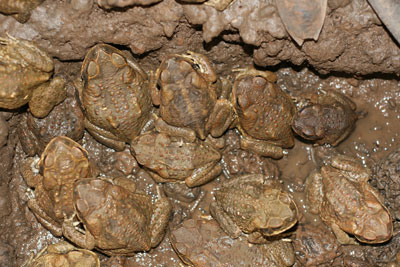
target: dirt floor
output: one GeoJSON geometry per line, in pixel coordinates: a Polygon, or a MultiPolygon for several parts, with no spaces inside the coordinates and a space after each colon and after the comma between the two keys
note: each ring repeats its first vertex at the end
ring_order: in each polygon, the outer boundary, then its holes
{"type": "MultiPolygon", "coordinates": [[[[277,160],[262,157],[240,149],[238,131],[233,129],[224,134],[225,146],[221,149],[223,174],[210,183],[194,189],[165,184],[163,188],[173,205],[173,213],[166,236],[159,246],[147,253],[139,253],[131,257],[108,257],[98,252],[103,266],[182,266],[183,262],[171,246],[171,241],[186,261],[199,266],[388,266],[400,251],[399,219],[400,195],[400,66],[400,47],[390,35],[365,0],[329,0],[326,20],[318,41],[307,40],[301,47],[295,44],[287,34],[272,0],[243,1],[236,0],[222,13],[205,4],[189,4],[171,0],[164,0],[149,6],[119,7],[112,9],[101,9],[93,0],[47,0],[33,10],[29,20],[22,24],[10,16],[0,14],[0,34],[3,38],[6,32],[13,36],[34,41],[55,59],[55,74],[64,75],[70,82],[79,75],[83,59],[88,49],[98,43],[107,43],[125,51],[131,51],[139,64],[146,72],[155,71],[164,57],[172,53],[183,53],[190,50],[205,54],[214,65],[218,75],[234,79],[232,69],[255,65],[260,69],[274,71],[278,78],[277,83],[288,95],[296,97],[306,92],[332,89],[343,93],[356,103],[359,117],[353,133],[336,147],[318,146],[297,137],[293,148],[284,150],[284,158],[277,160]],[[377,245],[340,245],[331,231],[318,216],[310,213],[304,195],[305,181],[310,172],[320,167],[324,158],[337,153],[355,156],[372,170],[370,183],[379,190],[393,217],[394,233],[390,241],[377,245]],[[244,173],[258,173],[283,181],[284,189],[293,195],[299,209],[299,222],[284,238],[265,245],[250,245],[244,235],[234,240],[220,229],[216,221],[210,216],[209,205],[214,200],[213,193],[228,179],[244,173]]],[[[42,151],[50,137],[68,132],[79,141],[99,167],[103,176],[128,176],[138,184],[138,188],[151,195],[156,195],[155,183],[147,172],[140,167],[128,150],[117,152],[99,143],[83,129],[82,116],[72,86],[65,101],[55,108],[47,119],[38,120],[29,115],[26,107],[11,111],[2,110],[1,132],[8,132],[7,140],[0,140],[0,266],[20,266],[43,248],[59,241],[39,223],[27,206],[28,189],[19,169],[29,156],[42,151]],[[42,138],[33,151],[27,151],[27,144],[30,132],[42,138]]]]}

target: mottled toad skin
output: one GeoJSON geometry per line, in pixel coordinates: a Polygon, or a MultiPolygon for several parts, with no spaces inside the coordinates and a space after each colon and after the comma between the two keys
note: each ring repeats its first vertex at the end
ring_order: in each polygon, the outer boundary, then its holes
{"type": "Polygon", "coordinates": [[[337,145],[342,141],[351,133],[354,128],[356,121],[358,117],[355,112],[356,106],[354,102],[344,95],[331,89],[330,91],[322,91],[310,95],[305,98],[306,105],[299,110],[294,117],[292,127],[295,132],[304,139],[314,141],[317,145],[328,144],[335,146],[337,145]]]}
{"type": "Polygon", "coordinates": [[[311,173],[306,182],[306,194],[311,213],[318,213],[323,221],[329,226],[335,234],[339,242],[343,244],[357,244],[354,239],[348,236],[348,234],[354,235],[357,240],[363,243],[375,244],[384,242],[390,239],[393,233],[393,228],[392,219],[387,209],[383,204],[383,198],[379,194],[377,190],[368,184],[368,180],[370,176],[370,170],[366,168],[354,158],[342,155],[338,155],[333,157],[327,166],[322,166],[320,171],[315,171],[311,173]]]}
{"type": "Polygon", "coordinates": [[[138,251],[147,251],[156,246],[160,243],[164,235],[172,209],[172,207],[167,198],[159,196],[158,200],[153,205],[150,196],[137,192],[135,184],[129,179],[121,177],[112,179],[82,179],[76,182],[74,186],[74,204],[79,220],[83,223],[85,231],[83,233],[75,228],[72,221],[66,222],[63,226],[65,236],[74,243],[86,249],[91,249],[95,248],[108,255],[132,255],[138,251]]]}
{"type": "Polygon", "coordinates": [[[129,143],[132,139],[138,135],[150,117],[152,107],[149,86],[148,78],[145,72],[134,62],[133,57],[129,54],[125,54],[119,50],[109,45],[103,44],[99,44],[90,49],[87,54],[82,65],[81,76],[83,82],[80,95],[80,99],[85,112],[85,127],[99,142],[121,152],[125,147],[125,143],[129,143]]]}
{"type": "Polygon", "coordinates": [[[18,21],[21,23],[24,23],[29,20],[31,13],[31,11],[41,4],[44,0],[0,0],[0,13],[11,15],[18,21]]]}
{"type": "Polygon", "coordinates": [[[215,192],[215,202],[211,202],[210,209],[211,214],[217,221],[223,230],[232,238],[236,238],[243,232],[249,234],[249,242],[258,243],[266,242],[265,237],[277,235],[293,227],[297,222],[298,211],[295,203],[291,196],[282,190],[277,182],[265,180],[264,176],[260,174],[249,174],[234,178],[224,183],[221,188],[215,192]]]}
{"type": "Polygon", "coordinates": [[[281,90],[276,84],[276,76],[270,72],[259,71],[251,68],[246,69],[241,69],[235,80],[232,91],[232,101],[238,117],[237,127],[241,133],[241,147],[263,156],[268,156],[274,158],[279,158],[283,156],[282,148],[291,148],[294,144],[294,140],[291,128],[292,119],[295,112],[295,106],[288,95],[281,90]]]}
{"type": "Polygon", "coordinates": [[[138,162],[148,168],[152,176],[156,182],[175,182],[184,181],[189,187],[193,187],[201,185],[213,179],[221,173],[222,169],[218,163],[221,157],[220,153],[208,144],[201,142],[191,142],[179,137],[170,136],[164,133],[149,132],[140,136],[133,141],[131,145],[131,149],[138,162]]]}
{"type": "Polygon", "coordinates": [[[66,96],[65,81],[63,78],[59,77],[48,82],[53,73],[54,67],[52,59],[46,52],[39,48],[32,42],[9,36],[5,38],[0,38],[0,107],[8,109],[16,109],[30,102],[30,111],[36,116],[44,117],[49,113],[54,106],[64,100],[66,96]]]}
{"type": "Polygon", "coordinates": [[[28,261],[24,266],[29,267],[57,266],[63,266],[86,267],[100,267],[100,262],[99,258],[96,253],[88,250],[82,249],[77,248],[65,241],[61,241],[61,242],[54,244],[48,246],[42,250],[33,258],[28,261]]]}
{"type": "Polygon", "coordinates": [[[77,180],[81,178],[96,176],[96,169],[90,164],[86,150],[74,141],[64,136],[60,136],[53,139],[46,147],[42,155],[38,164],[40,173],[35,175],[32,171],[32,161],[28,161],[22,168],[22,174],[29,187],[35,188],[34,192],[35,198],[29,199],[28,206],[35,215],[39,222],[56,236],[62,236],[62,231],[61,227],[64,219],[71,217],[74,213],[72,198],[73,183],[77,180]]]}
{"type": "Polygon", "coordinates": [[[209,133],[214,137],[219,137],[228,129],[234,118],[234,113],[231,104],[226,98],[230,90],[230,86],[228,82],[224,80],[223,82],[218,78],[211,63],[205,55],[192,52],[186,54],[178,55],[170,55],[165,58],[158,69],[155,80],[159,87],[152,85],[152,95],[153,103],[160,107],[160,114],[162,119],[169,125],[170,135],[180,135],[193,140],[193,135],[204,140],[209,133]]]}
{"type": "Polygon", "coordinates": [[[37,118],[29,113],[21,114],[20,123],[17,129],[18,136],[24,151],[28,156],[33,156],[38,153],[39,157],[49,142],[54,138],[58,136],[66,136],[78,142],[83,136],[84,130],[84,116],[77,100],[74,88],[70,82],[67,86],[67,97],[63,102],[56,106],[54,108],[45,118],[37,118]]]}

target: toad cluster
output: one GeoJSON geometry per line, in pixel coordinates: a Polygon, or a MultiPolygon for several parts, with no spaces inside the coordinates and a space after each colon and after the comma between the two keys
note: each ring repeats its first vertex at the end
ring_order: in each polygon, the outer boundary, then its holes
{"type": "MultiPolygon", "coordinates": [[[[89,50],[83,62],[80,77],[72,82],[61,76],[54,75],[52,57],[29,41],[9,37],[0,39],[0,108],[16,109],[28,103],[29,111],[23,118],[24,127],[18,133],[23,148],[28,156],[40,155],[39,162],[29,157],[21,172],[28,186],[34,189],[28,206],[41,224],[56,236],[62,236],[83,249],[95,249],[107,255],[130,255],[156,247],[162,240],[171,216],[172,206],[159,187],[158,199],[153,202],[150,196],[136,189],[135,183],[127,177],[100,177],[95,163],[91,161],[87,151],[79,143],[85,129],[99,142],[119,152],[128,147],[135,158],[157,183],[184,183],[189,187],[197,187],[212,180],[222,173],[219,139],[229,129],[236,128],[240,136],[240,148],[265,157],[280,159],[283,155],[283,149],[294,147],[294,132],[301,138],[317,144],[329,144],[335,146],[350,134],[357,119],[355,104],[345,96],[335,91],[320,91],[295,100],[278,87],[274,73],[249,68],[237,69],[234,81],[218,76],[206,56],[193,52],[166,56],[154,74],[148,75],[135,61],[131,55],[107,44],[98,44],[89,50]]],[[[392,217],[383,203],[383,198],[368,182],[370,171],[353,158],[338,154],[309,175],[306,184],[307,201],[312,209],[332,230],[341,244],[381,243],[390,239],[393,233],[392,217]]],[[[292,196],[282,188],[282,184],[263,175],[249,174],[229,178],[215,193],[215,198],[210,207],[210,213],[228,235],[234,239],[245,234],[250,243],[266,243],[273,237],[278,239],[298,222],[298,209],[292,196]]],[[[86,259],[94,255],[63,245],[46,253],[60,253],[65,257],[75,249],[86,259]]],[[[39,264],[42,254],[31,264],[39,264]]],[[[98,266],[98,261],[94,260],[91,266],[98,266]]]]}

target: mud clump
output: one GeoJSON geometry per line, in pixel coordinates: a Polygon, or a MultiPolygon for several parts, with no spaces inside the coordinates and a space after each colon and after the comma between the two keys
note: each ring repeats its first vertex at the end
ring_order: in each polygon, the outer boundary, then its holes
{"type": "MultiPolygon", "coordinates": [[[[197,38],[182,38],[187,28],[200,25],[202,30],[195,33],[209,45],[221,39],[228,42],[243,43],[251,47],[253,60],[256,64],[264,67],[278,64],[283,61],[298,65],[307,62],[321,73],[338,72],[361,75],[376,73],[395,73],[400,71],[400,64],[396,59],[400,51],[371,8],[365,0],[343,1],[338,4],[329,2],[325,23],[317,42],[306,40],[302,47],[296,46],[285,30],[273,1],[250,1],[234,0],[224,11],[218,11],[211,6],[204,4],[182,4],[173,0],[165,0],[159,3],[148,6],[123,7],[123,12],[102,9],[88,1],[64,1],[58,2],[46,1],[32,11],[31,19],[24,24],[18,23],[13,17],[0,16],[0,27],[8,31],[11,35],[36,41],[40,46],[45,47],[52,56],[62,60],[73,60],[82,59],[88,49],[98,42],[111,43],[129,47],[137,55],[173,46],[176,52],[184,52],[188,50],[198,50],[197,38]],[[185,23],[188,27],[179,27],[185,23]]],[[[214,51],[208,52],[219,61],[223,63],[224,54],[214,51]]],[[[141,1],[120,1],[126,3],[143,2],[141,1]]],[[[235,55],[241,52],[237,49],[235,55]]]]}

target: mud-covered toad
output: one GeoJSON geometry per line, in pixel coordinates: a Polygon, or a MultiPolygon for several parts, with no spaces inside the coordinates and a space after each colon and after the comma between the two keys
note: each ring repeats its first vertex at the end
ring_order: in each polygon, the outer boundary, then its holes
{"type": "Polygon", "coordinates": [[[192,140],[194,136],[204,140],[210,132],[213,137],[219,137],[227,130],[233,121],[234,117],[234,113],[231,104],[226,98],[230,89],[230,85],[226,80],[222,80],[218,78],[211,63],[205,55],[189,51],[188,53],[180,55],[173,54],[166,57],[158,68],[154,83],[159,85],[152,85],[152,98],[155,105],[160,107],[160,116],[167,124],[170,135],[180,135],[192,140]]]}
{"type": "Polygon", "coordinates": [[[216,221],[204,219],[187,219],[175,228],[171,229],[170,240],[172,247],[183,262],[189,266],[257,266],[280,267],[293,266],[295,259],[294,249],[291,242],[286,242],[289,240],[278,240],[263,244],[253,246],[239,239],[233,240],[222,231],[216,221]]]}
{"type": "Polygon", "coordinates": [[[279,88],[275,83],[277,78],[273,73],[266,71],[260,71],[250,68],[245,69],[239,69],[232,90],[232,101],[238,117],[237,127],[242,134],[240,143],[242,148],[264,156],[275,158],[279,158],[283,156],[283,152],[282,148],[291,148],[294,144],[294,140],[291,128],[292,119],[295,112],[295,106],[290,97],[279,88]]]}
{"type": "Polygon", "coordinates": [[[300,266],[320,266],[330,262],[339,256],[340,256],[341,252],[339,249],[340,245],[337,241],[333,233],[324,225],[320,223],[316,224],[311,223],[307,222],[308,223],[300,223],[296,229],[295,234],[295,238],[292,238],[294,247],[298,261],[303,265],[300,266]]]}
{"type": "Polygon", "coordinates": [[[84,132],[84,117],[75,94],[75,89],[72,85],[72,83],[68,83],[67,88],[67,97],[63,102],[56,106],[54,108],[45,118],[37,118],[29,113],[22,114],[19,123],[17,130],[19,140],[25,153],[29,156],[33,156],[36,154],[41,155],[41,154],[48,143],[54,138],[58,136],[66,136],[78,142],[82,137],[84,132]]]}
{"type": "Polygon", "coordinates": [[[65,218],[69,218],[74,214],[74,210],[72,197],[73,195],[73,185],[76,180],[83,178],[96,176],[96,169],[90,164],[86,150],[74,141],[67,137],[59,136],[50,141],[42,154],[38,164],[40,173],[36,174],[31,170],[35,168],[33,160],[28,160],[26,164],[21,167],[22,175],[29,186],[34,188],[34,198],[29,199],[28,206],[32,211],[40,223],[56,236],[62,236],[62,224],[65,218]]]}
{"type": "Polygon", "coordinates": [[[167,198],[159,196],[158,200],[153,204],[150,196],[144,194],[136,191],[136,186],[132,181],[123,177],[111,179],[102,179],[98,178],[90,179],[82,179],[77,181],[74,186],[74,206],[79,220],[83,223],[84,229],[83,234],[81,229],[77,229],[72,220],[63,224],[64,236],[79,246],[90,250],[95,248],[108,255],[132,255],[138,251],[147,251],[156,246],[160,243],[164,235],[168,222],[171,213],[172,207],[167,198]]]}
{"type": "Polygon", "coordinates": [[[93,252],[88,250],[82,249],[77,248],[65,241],[61,241],[61,242],[54,244],[48,246],[42,250],[33,258],[28,261],[25,267],[32,267],[53,266],[57,266],[90,267],[100,267],[100,261],[97,255],[93,252]]]}
{"type": "Polygon", "coordinates": [[[336,146],[348,136],[352,131],[358,118],[357,114],[355,113],[356,107],[355,103],[343,94],[332,90],[326,91],[321,90],[317,93],[314,93],[308,96],[307,95],[303,101],[307,104],[304,104],[295,115],[293,119],[292,128],[298,135],[307,140],[314,141],[317,145],[328,144],[336,146]]]}
{"type": "Polygon", "coordinates": [[[184,181],[188,187],[193,187],[201,185],[213,179],[222,172],[222,168],[218,163],[221,157],[220,153],[211,146],[204,142],[194,141],[196,142],[190,142],[185,139],[180,137],[170,136],[164,133],[150,132],[142,135],[135,139],[131,144],[131,149],[138,162],[148,168],[152,176],[156,182],[175,182],[184,181]]]}
{"type": "Polygon", "coordinates": [[[364,243],[381,243],[390,239],[393,233],[393,228],[392,219],[387,209],[383,204],[383,199],[376,189],[369,185],[368,180],[370,177],[370,170],[365,167],[354,158],[343,155],[337,155],[332,158],[327,166],[322,166],[320,171],[315,171],[311,173],[306,182],[306,196],[311,212],[319,214],[321,218],[332,230],[341,244],[358,244],[349,235],[354,235],[357,240],[364,243]]]}
{"type": "Polygon", "coordinates": [[[0,13],[11,15],[18,21],[21,23],[25,23],[30,17],[31,13],[31,11],[41,4],[44,0],[0,0],[0,13]]]}
{"type": "Polygon", "coordinates": [[[287,193],[283,191],[279,183],[273,180],[266,180],[264,176],[260,174],[249,174],[234,178],[225,182],[219,190],[215,192],[215,202],[211,202],[210,209],[211,215],[215,218],[223,230],[232,238],[236,238],[243,232],[249,234],[248,238],[249,242],[256,243],[263,243],[267,241],[264,237],[277,235],[293,227],[297,222],[298,210],[293,198],[287,193]]]}
{"type": "Polygon", "coordinates": [[[80,94],[80,99],[85,112],[85,127],[98,141],[116,150],[121,151],[125,148],[125,143],[129,143],[132,139],[138,135],[150,117],[152,107],[147,74],[143,71],[130,54],[126,54],[114,47],[104,44],[98,44],[90,49],[86,55],[81,68],[82,86],[80,94]]]}
{"type": "Polygon", "coordinates": [[[61,77],[55,77],[52,81],[48,82],[53,73],[54,65],[51,57],[45,52],[29,41],[15,38],[11,36],[4,38],[0,38],[0,108],[15,109],[29,103],[30,110],[35,116],[42,117],[46,116],[55,105],[63,101],[66,96],[65,83],[65,79],[61,77]]]}

